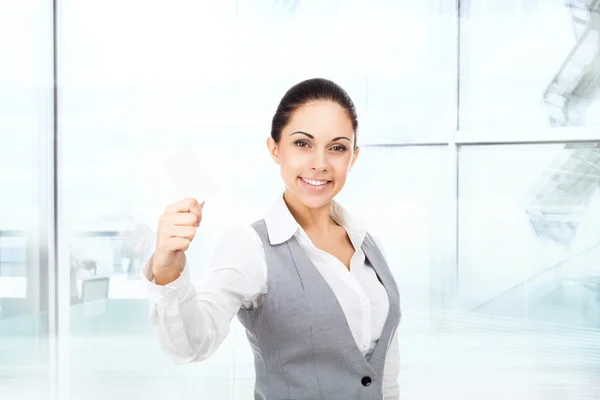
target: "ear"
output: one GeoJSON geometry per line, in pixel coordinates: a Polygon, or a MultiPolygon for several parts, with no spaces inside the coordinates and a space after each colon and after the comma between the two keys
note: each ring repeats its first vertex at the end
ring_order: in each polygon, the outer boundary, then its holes
{"type": "Polygon", "coordinates": [[[277,144],[273,138],[269,136],[267,139],[267,144],[268,150],[272,158],[275,162],[275,163],[279,165],[280,164],[279,157],[279,149],[277,144]]]}
{"type": "Polygon", "coordinates": [[[360,150],[359,146],[358,148],[357,146],[353,153],[353,157],[350,164],[348,168],[348,172],[350,172],[350,171],[354,165],[358,157],[360,150]]]}

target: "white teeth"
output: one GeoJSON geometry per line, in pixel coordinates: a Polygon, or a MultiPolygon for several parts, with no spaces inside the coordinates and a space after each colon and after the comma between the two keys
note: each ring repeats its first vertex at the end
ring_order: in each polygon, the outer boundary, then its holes
{"type": "Polygon", "coordinates": [[[320,181],[312,180],[304,178],[300,178],[304,181],[308,183],[313,186],[321,186],[329,182],[327,181],[320,181]]]}

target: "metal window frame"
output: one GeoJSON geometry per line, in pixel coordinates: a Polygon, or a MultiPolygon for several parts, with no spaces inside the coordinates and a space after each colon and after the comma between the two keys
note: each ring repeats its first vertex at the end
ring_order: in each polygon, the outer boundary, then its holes
{"type": "Polygon", "coordinates": [[[485,130],[477,131],[455,130],[439,136],[445,136],[447,140],[427,140],[432,135],[423,135],[426,140],[420,141],[416,140],[390,143],[381,143],[367,144],[360,146],[367,148],[424,147],[432,147],[447,146],[447,163],[448,168],[447,177],[451,188],[447,198],[444,202],[448,209],[452,223],[446,232],[453,254],[448,254],[454,263],[442,279],[446,286],[444,290],[449,293],[458,293],[459,287],[459,244],[460,238],[458,234],[460,220],[459,209],[459,200],[460,190],[459,183],[460,173],[459,168],[461,148],[469,146],[518,145],[560,144],[600,142],[600,129],[596,127],[579,127],[575,128],[559,127],[554,128],[550,127],[541,129],[495,131],[485,130]]]}
{"type": "Polygon", "coordinates": [[[51,88],[52,106],[51,129],[44,139],[45,143],[44,148],[47,158],[44,180],[47,184],[46,201],[43,205],[42,215],[46,216],[47,252],[47,262],[49,286],[48,311],[49,333],[49,362],[50,380],[49,395],[50,399],[62,400],[70,398],[70,369],[70,288],[68,232],[63,214],[60,187],[62,155],[61,146],[60,127],[59,58],[58,38],[60,27],[60,0],[53,0],[47,3],[51,7],[52,23],[52,31],[51,35],[52,45],[52,83],[51,88]]]}

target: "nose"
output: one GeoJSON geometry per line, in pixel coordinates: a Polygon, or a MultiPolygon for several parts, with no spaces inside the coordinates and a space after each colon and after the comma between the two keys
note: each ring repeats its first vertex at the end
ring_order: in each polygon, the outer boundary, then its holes
{"type": "Polygon", "coordinates": [[[315,150],[314,155],[312,162],[312,170],[319,172],[326,172],[327,170],[327,159],[324,151],[316,151],[315,150]]]}

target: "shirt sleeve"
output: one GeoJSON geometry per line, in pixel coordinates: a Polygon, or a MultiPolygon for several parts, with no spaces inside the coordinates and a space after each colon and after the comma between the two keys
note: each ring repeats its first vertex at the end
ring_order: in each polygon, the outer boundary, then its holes
{"type": "Polygon", "coordinates": [[[251,309],[259,306],[263,296],[267,291],[266,263],[261,239],[251,226],[246,226],[229,231],[215,250],[211,267],[205,281],[197,284],[192,283],[189,265],[185,265],[180,276],[175,281],[163,286],[155,284],[152,274],[152,257],[143,270],[143,279],[150,302],[150,321],[163,351],[177,364],[202,361],[214,354],[229,332],[231,322],[241,307],[251,309]]]}
{"type": "MultiPolygon", "coordinates": [[[[400,359],[399,344],[397,334],[398,330],[396,330],[389,347],[384,367],[383,387],[384,395],[384,400],[398,400],[400,396],[399,389],[399,384],[398,380],[400,371],[400,359]]],[[[378,237],[371,234],[373,240],[385,259],[387,260],[387,256],[381,242],[378,237]]]]}
{"type": "Polygon", "coordinates": [[[383,388],[384,400],[398,400],[400,396],[398,379],[400,370],[400,362],[399,345],[397,335],[397,329],[388,350],[384,367],[383,388]]]}
{"type": "Polygon", "coordinates": [[[373,241],[383,256],[387,263],[387,256],[384,248],[381,241],[377,235],[376,237],[373,233],[369,233],[373,241]]]}

